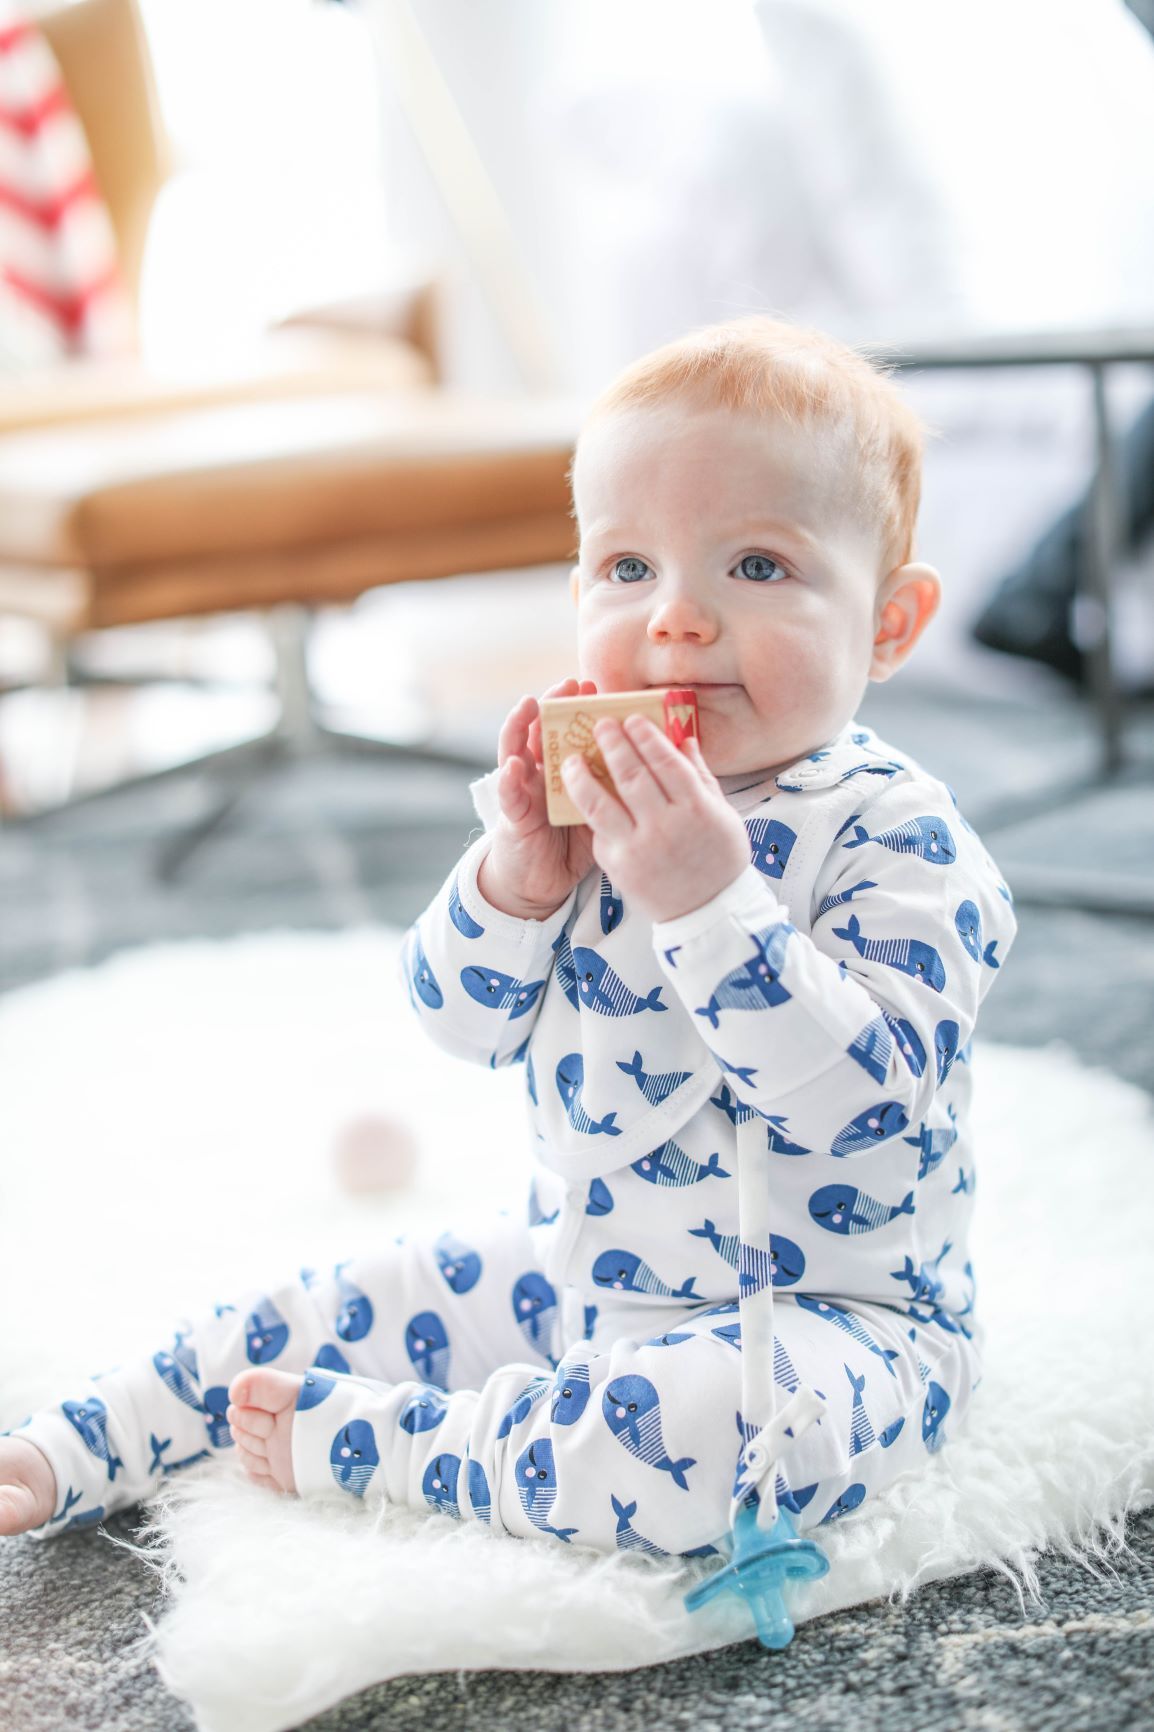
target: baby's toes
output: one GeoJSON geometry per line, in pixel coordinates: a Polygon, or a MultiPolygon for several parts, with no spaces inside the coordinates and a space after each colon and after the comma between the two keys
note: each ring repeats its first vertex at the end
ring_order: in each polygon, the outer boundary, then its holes
{"type": "Polygon", "coordinates": [[[236,1408],[261,1409],[274,1417],[286,1408],[294,1409],[302,1381],[301,1376],[270,1368],[261,1367],[244,1371],[234,1378],[229,1388],[229,1399],[236,1408]]]}
{"type": "Polygon", "coordinates": [[[231,1402],[227,1415],[238,1446],[251,1459],[242,1460],[251,1477],[287,1493],[295,1490],[291,1441],[296,1404],[303,1381],[302,1377],[270,1368],[255,1368],[241,1373],[233,1380],[229,1390],[231,1402]]]}
{"type": "Polygon", "coordinates": [[[237,1450],[238,1458],[248,1477],[256,1483],[279,1492],[283,1489],[270,1473],[267,1459],[259,1457],[250,1451],[238,1439],[237,1450]]]}

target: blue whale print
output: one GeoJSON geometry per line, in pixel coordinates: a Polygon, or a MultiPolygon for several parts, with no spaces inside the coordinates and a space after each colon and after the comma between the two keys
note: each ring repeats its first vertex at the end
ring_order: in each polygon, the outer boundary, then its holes
{"type": "Polygon", "coordinates": [[[595,1259],[592,1269],[593,1279],[600,1286],[621,1291],[643,1291],[657,1296],[683,1298],[691,1297],[696,1277],[690,1276],[678,1289],[673,1289],[661,1280],[643,1259],[631,1252],[619,1249],[611,1249],[602,1253],[595,1259]]]}
{"type": "Polygon", "coordinates": [[[453,1292],[462,1295],[472,1290],[480,1277],[482,1266],[480,1255],[448,1231],[440,1235],[434,1246],[434,1253],[442,1275],[453,1292]]]}
{"type": "Polygon", "coordinates": [[[878,1435],[878,1441],[882,1448],[888,1448],[894,1443],[904,1427],[905,1421],[904,1416],[899,1416],[878,1435]]]}
{"type": "MultiPolygon", "coordinates": [[[[722,1083],[719,1094],[710,1098],[710,1104],[723,1111],[734,1126],[745,1123],[758,1115],[754,1109],[741,1103],[726,1084],[722,1083]]],[[[777,1122],[785,1123],[783,1119],[777,1122]]]]}
{"type": "Polygon", "coordinates": [[[259,1365],[268,1363],[278,1357],[288,1343],[289,1327],[272,1299],[263,1295],[246,1320],[246,1353],[250,1363],[259,1365]]]}
{"type": "Polygon", "coordinates": [[[173,1355],[166,1352],[156,1352],[152,1358],[152,1362],[162,1382],[177,1398],[196,1412],[203,1412],[203,1406],[184,1366],[173,1355]]]}
{"type": "Polygon", "coordinates": [[[90,1453],[107,1466],[109,1482],[114,1482],[117,1470],[123,1467],[123,1461],[112,1453],[107,1432],[107,1409],[100,1397],[90,1396],[84,1401],[65,1400],[61,1404],[62,1411],[90,1453]]]}
{"type": "Polygon", "coordinates": [[[959,1024],[952,1020],[943,1020],[936,1025],[934,1038],[937,1072],[939,1084],[944,1083],[958,1053],[959,1024]]]}
{"type": "Polygon", "coordinates": [[[707,1218],[702,1227],[688,1230],[690,1235],[707,1239],[728,1264],[739,1271],[739,1290],[743,1296],[762,1290],[766,1285],[790,1286],[802,1277],[805,1267],[805,1257],[799,1246],[784,1236],[771,1233],[769,1250],[742,1242],[736,1233],[721,1234],[707,1218]]]}
{"type": "Polygon", "coordinates": [[[932,1378],[928,1384],[923,1408],[922,1439],[929,1452],[936,1452],[945,1440],[941,1428],[951,1405],[951,1399],[947,1391],[932,1378]]]}
{"type": "Polygon", "coordinates": [[[450,1345],[444,1323],[434,1311],[424,1311],[414,1315],[405,1326],[404,1335],[406,1354],[423,1381],[432,1383],[442,1388],[447,1388],[450,1345]]]}
{"type": "Polygon", "coordinates": [[[653,1557],[666,1558],[669,1554],[650,1540],[644,1537],[633,1528],[631,1523],[638,1506],[636,1500],[626,1505],[611,1492],[611,1506],[617,1519],[615,1539],[618,1550],[634,1550],[653,1557]]]}
{"type": "Polygon", "coordinates": [[[789,941],[796,929],[784,921],[751,935],[756,947],[753,957],[724,976],[713,992],[707,1005],[695,1009],[695,1014],[706,1017],[714,1031],[720,1027],[719,1011],[725,1009],[760,1010],[777,1006],[788,1001],[792,995],[780,984],[780,975],[789,941]]]}
{"type": "Polygon", "coordinates": [[[424,1004],[430,1008],[437,1009],[443,1006],[443,994],[424,952],[419,936],[414,928],[411,946],[411,956],[409,964],[409,977],[411,986],[424,1004]]]}
{"type": "Polygon", "coordinates": [[[558,1488],[552,1443],[548,1438],[543,1438],[532,1441],[517,1459],[515,1473],[519,1497],[525,1514],[536,1528],[568,1543],[570,1536],[577,1532],[577,1528],[559,1528],[551,1525],[549,1518],[558,1493],[558,1488]]]}
{"type": "Polygon", "coordinates": [[[328,1371],[335,1371],[347,1374],[351,1368],[344,1356],[336,1346],[330,1343],[323,1343],[314,1356],[314,1364],[321,1369],[328,1371]]]}
{"type": "MultiPolygon", "coordinates": [[[[920,1149],[920,1159],[917,1177],[919,1183],[936,1169],[957,1140],[959,1132],[953,1126],[929,1127],[923,1122],[919,1127],[918,1136],[903,1138],[904,1142],[920,1149]]],[[[947,1110],[952,1118],[956,1117],[956,1109],[948,1103],[947,1110]]]]}
{"type": "Polygon", "coordinates": [[[363,1497],[368,1483],[380,1459],[372,1426],[366,1420],[353,1420],[336,1434],[330,1452],[330,1465],[335,1482],[342,1489],[358,1497],[363,1497]]]}
{"type": "Polygon", "coordinates": [[[508,1436],[515,1425],[522,1424],[552,1387],[550,1379],[544,1376],[535,1376],[524,1388],[502,1418],[497,1433],[498,1440],[508,1436]]]}
{"type": "Polygon", "coordinates": [[[475,1517],[489,1524],[491,1519],[491,1496],[487,1478],[481,1463],[470,1456],[467,1461],[467,1489],[470,1503],[475,1517]]]}
{"type": "Polygon", "coordinates": [[[880,1102],[859,1114],[838,1132],[831,1144],[830,1153],[835,1156],[850,1156],[898,1134],[907,1127],[909,1120],[898,1101],[889,1100],[880,1102]]]}
{"type": "Polygon", "coordinates": [[[796,832],[784,823],[773,819],[755,818],[744,821],[751,848],[751,862],[757,870],[767,877],[778,879],[783,877],[797,839],[796,832]]]}
{"type": "Polygon", "coordinates": [[[362,1340],[372,1328],[374,1316],[373,1307],[366,1294],[342,1272],[347,1264],[341,1263],[334,1270],[334,1276],[342,1302],[335,1324],[335,1333],[343,1342],[352,1343],[362,1340]]]}
{"type": "Polygon", "coordinates": [[[544,979],[526,983],[510,975],[478,966],[468,966],[460,972],[461,983],[469,997],[485,1007],[498,1011],[509,1011],[509,1021],[514,1020],[524,1015],[533,1008],[545,983],[544,979]]]}
{"type": "Polygon", "coordinates": [[[647,1182],[660,1187],[681,1188],[698,1183],[709,1177],[729,1178],[729,1172],[721,1167],[719,1153],[714,1152],[704,1164],[690,1158],[674,1141],[670,1140],[631,1164],[631,1170],[647,1182]]]}
{"type": "Polygon", "coordinates": [[[536,1079],[532,1056],[530,1052],[526,1059],[526,1083],[528,1095],[534,1106],[539,1105],[536,1083],[536,1079]]]}
{"type": "Polygon", "coordinates": [[[603,1179],[590,1179],[589,1184],[589,1194],[586,1198],[586,1214],[600,1215],[613,1213],[613,1193],[603,1179]]]}
{"type": "Polygon", "coordinates": [[[888,1025],[882,1015],[871,1020],[845,1051],[879,1084],[884,1083],[887,1076],[894,1043],[888,1025]]]}
{"type": "Polygon", "coordinates": [[[566,1426],[573,1424],[583,1415],[591,1394],[588,1362],[579,1358],[561,1360],[554,1382],[551,1401],[551,1424],[566,1426]]]}
{"type": "Polygon", "coordinates": [[[614,891],[607,875],[603,872],[601,876],[600,901],[600,920],[602,933],[608,936],[620,923],[624,912],[622,899],[614,891]]]}
{"type": "Polygon", "coordinates": [[[557,1309],[557,1299],[555,1290],[542,1273],[530,1271],[519,1276],[512,1289],[512,1305],[515,1318],[528,1344],[547,1357],[552,1358],[548,1351],[557,1309]]]}
{"type": "Polygon", "coordinates": [[[914,1191],[908,1192],[900,1204],[889,1206],[879,1202],[854,1186],[833,1184],[819,1187],[809,1199],[809,1212],[812,1219],[828,1231],[844,1235],[854,1235],[872,1231],[887,1224],[899,1216],[915,1214],[914,1191]]]}
{"type": "Polygon", "coordinates": [[[829,894],[822,900],[815,916],[815,922],[834,909],[852,902],[854,896],[877,887],[876,881],[863,880],[841,892],[829,894]]]}
{"type": "Polygon", "coordinates": [[[581,1101],[584,1081],[584,1060],[580,1053],[574,1052],[564,1056],[557,1065],[555,1076],[556,1085],[571,1125],[576,1131],[590,1135],[602,1134],[617,1136],[621,1134],[620,1127],[615,1126],[616,1111],[611,1111],[598,1120],[592,1119],[581,1101]]]}
{"type": "Polygon", "coordinates": [[[573,958],[568,930],[564,928],[552,945],[555,956],[554,975],[572,1007],[578,1010],[580,1002],[577,985],[576,967],[573,958]]]}
{"type": "Polygon", "coordinates": [[[319,1376],[311,1370],[304,1375],[295,1405],[295,1411],[300,1412],[307,1411],[321,1404],[336,1388],[335,1378],[323,1375],[319,1376]]]}
{"type": "Polygon", "coordinates": [[[834,928],[834,936],[848,940],[862,957],[892,967],[939,992],[945,988],[947,976],[940,956],[933,946],[912,938],[870,939],[863,934],[857,915],[851,915],[847,928],[834,928]]]}
{"type": "Polygon", "coordinates": [[[647,1011],[663,1012],[668,1008],[661,1000],[662,986],[655,986],[644,998],[636,995],[597,952],[587,947],[577,946],[573,951],[581,1008],[610,1017],[624,1017],[647,1011]]]}
{"type": "Polygon", "coordinates": [[[890,1013],[882,1011],[883,1018],[893,1034],[899,1051],[909,1070],[915,1076],[922,1076],[926,1066],[926,1050],[914,1025],[905,1019],[893,1017],[890,1013]]]}
{"type": "Polygon", "coordinates": [[[234,1442],[227,1417],[227,1408],[229,1404],[228,1389],[223,1385],[214,1385],[204,1391],[204,1404],[208,1434],[212,1448],[222,1450],[233,1446],[234,1442]]]}
{"type": "Polygon", "coordinates": [[[859,824],[854,825],[854,839],[843,844],[844,849],[854,849],[869,843],[877,844],[898,853],[910,854],[935,865],[950,865],[956,860],[956,847],[948,825],[943,818],[936,816],[924,816],[910,819],[898,825],[872,836],[859,824]]]}
{"type": "Polygon", "coordinates": [[[483,936],[485,929],[464,908],[460,898],[458,881],[455,875],[450,890],[448,908],[451,921],[457,930],[466,938],[473,939],[483,936]]]}
{"type": "Polygon", "coordinates": [[[993,940],[983,949],[983,937],[980,911],[972,900],[965,900],[959,906],[955,915],[955,926],[959,937],[968,954],[979,964],[983,963],[996,970],[1000,965],[995,956],[998,940],[993,940]]]}
{"type": "Polygon", "coordinates": [[[864,1405],[863,1394],[867,1377],[863,1373],[856,1377],[848,1365],[843,1365],[853,1391],[853,1400],[851,1416],[851,1435],[850,1456],[859,1454],[870,1448],[875,1441],[875,1434],[864,1405]]]}
{"type": "Polygon", "coordinates": [[[696,1462],[696,1458],[686,1457],[674,1460],[667,1451],[662,1435],[660,1402],[656,1388],[647,1378],[636,1374],[627,1374],[612,1380],[605,1389],[602,1400],[603,1414],[610,1429],[631,1455],[658,1471],[666,1472],[680,1489],[689,1490],[686,1473],[696,1462]]]}
{"type": "Polygon", "coordinates": [[[818,1525],[824,1525],[849,1513],[860,1505],[865,1498],[866,1489],[863,1483],[853,1483],[840,1494],[818,1525]]]}
{"type": "Polygon", "coordinates": [[[596,1217],[602,1217],[613,1211],[614,1205],[614,1198],[605,1181],[596,1176],[590,1183],[585,1210],[585,1214],[596,1217]]]}
{"type": "Polygon", "coordinates": [[[398,1426],[409,1435],[416,1435],[433,1429],[443,1421],[448,1411],[448,1397],[444,1391],[432,1385],[424,1385],[407,1402],[398,1416],[398,1426]]]}
{"type": "Polygon", "coordinates": [[[422,1481],[422,1492],[430,1506],[459,1519],[458,1487],[461,1464],[459,1456],[446,1452],[436,1457],[427,1465],[422,1481]]]}
{"type": "Polygon", "coordinates": [[[945,1285],[939,1274],[940,1265],[952,1247],[951,1241],[946,1240],[936,1258],[922,1262],[916,1269],[911,1257],[906,1254],[903,1270],[890,1272],[891,1278],[907,1283],[911,1290],[911,1303],[923,1305],[934,1305],[943,1292],[945,1285]]]}
{"type": "Polygon", "coordinates": [[[617,1060],[617,1068],[633,1078],[645,1099],[652,1105],[659,1105],[669,1097],[677,1088],[690,1079],[692,1072],[674,1072],[663,1075],[647,1075],[642,1067],[642,1054],[638,1049],[629,1063],[617,1060]]]}

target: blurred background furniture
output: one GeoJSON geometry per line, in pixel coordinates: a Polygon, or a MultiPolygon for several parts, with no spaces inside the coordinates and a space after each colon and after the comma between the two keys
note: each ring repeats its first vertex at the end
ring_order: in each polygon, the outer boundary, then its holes
{"type": "MultiPolygon", "coordinates": [[[[394,749],[323,727],[310,698],[306,635],[311,608],[352,600],[377,585],[544,564],[569,558],[574,544],[567,483],[577,409],[555,400],[480,398],[443,389],[439,381],[435,283],[418,281],[375,301],[300,316],[272,334],[247,363],[189,381],[160,377],[140,360],[77,361],[15,380],[0,405],[0,609],[37,620],[54,638],[62,678],[84,679],[71,651],[79,635],[106,627],[240,610],[258,610],[268,618],[282,718],[272,734],[218,755],[228,783],[208,815],[167,854],[168,871],[234,807],[246,775],[289,753],[318,748],[394,749]]],[[[136,304],[145,229],[167,163],[146,46],[134,0],[82,0],[43,21],[88,138],[96,175],[113,220],[130,301],[136,304]]]]}
{"type": "MultiPolygon", "coordinates": [[[[1113,782],[1127,773],[1123,731],[1123,701],[1113,662],[1113,571],[1121,544],[1119,487],[1107,392],[1108,369],[1125,363],[1154,364],[1154,327],[1123,331],[988,335],[912,345],[889,357],[898,370],[936,371],[1067,366],[1083,369],[1090,379],[1094,429],[1094,475],[1090,499],[1089,532],[1084,538],[1076,592],[1070,614],[1071,639],[1085,657],[1089,688],[1100,732],[1100,761],[1097,773],[1077,784],[1061,773],[1026,797],[970,814],[992,845],[1000,832],[1113,782]]],[[[1040,865],[1014,876],[1017,900],[1154,916],[1154,893],[1079,859],[1075,867],[1040,865]]],[[[1128,766],[1144,782],[1150,781],[1151,766],[1128,766]]]]}

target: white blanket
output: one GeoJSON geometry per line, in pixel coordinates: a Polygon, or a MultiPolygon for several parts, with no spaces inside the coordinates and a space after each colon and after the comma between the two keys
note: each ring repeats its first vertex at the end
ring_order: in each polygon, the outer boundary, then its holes
{"type": "MultiPolygon", "coordinates": [[[[463,1069],[420,1042],[395,976],[396,934],[371,929],[337,936],[269,934],[232,943],[158,946],[24,990],[0,1002],[0,1092],[7,1122],[0,1157],[0,1314],[27,1319],[0,1347],[0,1425],[11,1425],[73,1377],[163,1342],[172,1320],[260,1277],[354,1251],[386,1231],[445,1220],[444,1195],[458,1194],[457,1219],[484,1203],[496,1171],[516,1197],[523,1144],[519,1076],[494,1074],[491,1115],[472,1117],[463,1069]],[[424,1148],[416,1185],[395,1199],[354,1200],[341,1193],[325,1159],[334,1137],[354,1113],[377,1110],[410,1121],[424,1148]]],[[[975,1046],[978,1201],[975,1259],[990,1345],[968,1430],[923,1469],[821,1536],[832,1570],[790,1601],[795,1622],[987,1565],[1002,1569],[1033,1596],[1035,1555],[1048,1546],[1091,1557],[1118,1552],[1126,1513],[1154,1502],[1154,1358],[1143,1338],[1151,1276],[1149,1223],[1154,1213],[1154,1118],[1147,1096],[1106,1073],[1081,1067],[1067,1050],[998,1048],[975,1046]]],[[[681,1595],[714,1564],[679,1566],[506,1539],[415,1511],[321,1510],[262,1492],[215,1463],[166,1486],[150,1545],[173,1594],[148,1644],[169,1687],[188,1701],[203,1732],[280,1732],[376,1681],[408,1672],[469,1669],[624,1670],[743,1639],[750,1628],[736,1603],[688,1616],[681,1595]]],[[[79,1533],[62,1544],[104,1543],[79,1533]]]]}

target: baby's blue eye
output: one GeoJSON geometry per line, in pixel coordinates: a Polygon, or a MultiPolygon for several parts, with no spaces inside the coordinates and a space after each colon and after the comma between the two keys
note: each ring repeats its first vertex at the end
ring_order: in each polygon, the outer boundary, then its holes
{"type": "Polygon", "coordinates": [[[617,560],[610,571],[610,581],[621,583],[632,583],[643,581],[645,574],[649,569],[646,562],[633,556],[627,556],[617,560]]]}
{"type": "Polygon", "coordinates": [[[754,582],[775,581],[786,576],[783,566],[769,556],[761,554],[751,554],[743,557],[738,566],[738,572],[747,579],[754,582]]]}

